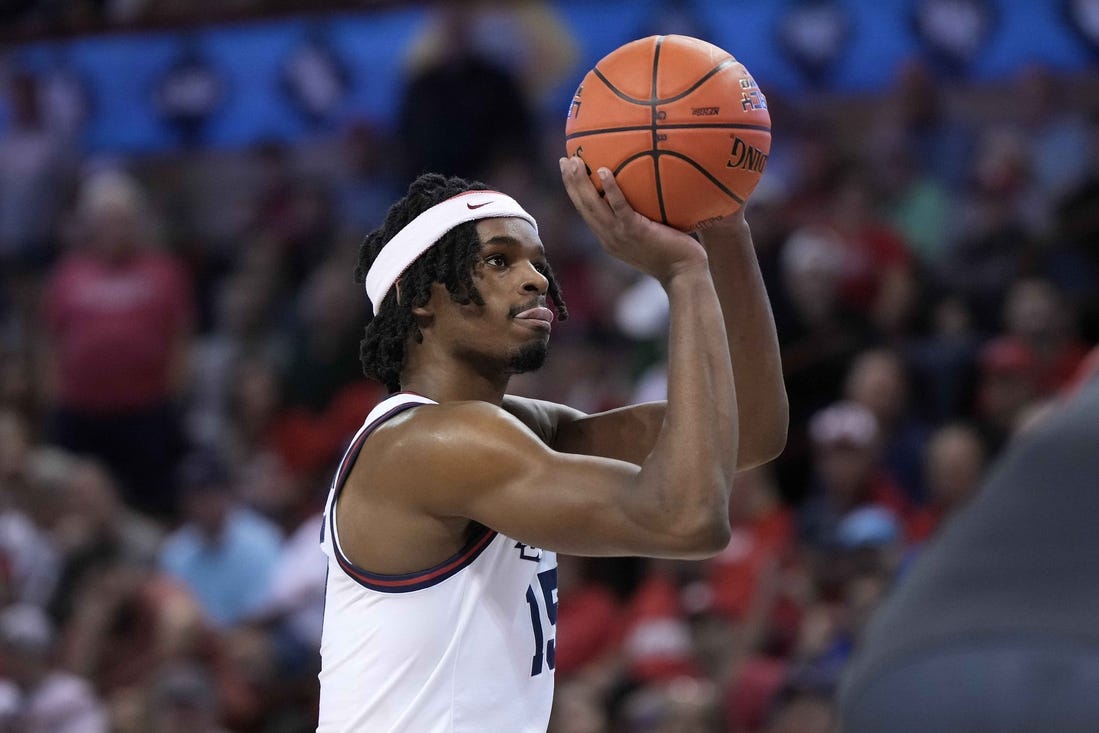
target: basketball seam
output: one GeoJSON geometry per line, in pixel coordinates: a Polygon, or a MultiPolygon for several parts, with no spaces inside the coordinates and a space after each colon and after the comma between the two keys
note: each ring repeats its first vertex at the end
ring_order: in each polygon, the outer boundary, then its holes
{"type": "Polygon", "coordinates": [[[726,186],[692,158],[676,151],[666,150],[660,154],[682,159],[701,173],[724,193],[740,204],[744,204],[745,199],[739,196],[726,186]]]}
{"type": "Polygon", "coordinates": [[[683,92],[668,98],[660,99],[659,102],[664,104],[676,101],[685,97],[692,93],[709,79],[732,64],[736,62],[735,58],[730,57],[713,68],[703,76],[689,88],[683,92]]]}
{"type": "Polygon", "coordinates": [[[616,177],[628,164],[642,157],[654,157],[654,166],[656,157],[653,150],[643,150],[628,157],[620,162],[613,172],[616,177]]]}
{"type": "Polygon", "coordinates": [[[663,198],[662,186],[660,172],[657,124],[658,120],[657,113],[658,69],[660,52],[665,36],[661,35],[656,39],[653,62],[650,99],[651,135],[651,145],[653,153],[653,167],[656,193],[661,217],[661,222],[667,226],[668,223],[665,204],[663,198]]]}
{"type": "Polygon", "coordinates": [[[640,158],[652,156],[654,160],[654,168],[658,163],[657,159],[658,155],[666,155],[683,160],[701,173],[720,190],[739,204],[743,205],[746,201],[726,186],[693,159],[676,151],[664,150],[659,151],[645,150],[633,154],[620,162],[613,172],[616,177],[628,164],[640,158]]]}
{"type": "Polygon", "coordinates": [[[646,100],[632,97],[623,92],[616,87],[610,81],[596,66],[592,71],[595,75],[608,89],[622,100],[640,106],[649,106],[653,104],[664,104],[678,100],[689,95],[705,82],[728,66],[736,62],[736,58],[730,57],[714,67],[701,77],[688,89],[671,97],[646,100]]]}
{"type": "MultiPolygon", "coordinates": [[[[758,131],[770,133],[772,129],[768,126],[734,123],[676,123],[659,125],[659,130],[716,129],[758,131]]],[[[626,126],[578,131],[566,135],[566,140],[571,140],[575,138],[608,133],[649,131],[652,125],[636,125],[634,126],[626,126]]]]}

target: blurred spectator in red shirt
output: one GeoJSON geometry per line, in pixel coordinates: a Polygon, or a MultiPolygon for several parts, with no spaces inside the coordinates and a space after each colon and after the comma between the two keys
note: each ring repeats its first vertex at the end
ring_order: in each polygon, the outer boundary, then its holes
{"type": "Polygon", "coordinates": [[[1016,341],[996,339],[986,344],[981,350],[979,358],[979,371],[975,409],[979,427],[992,455],[997,454],[1017,428],[1021,420],[1038,401],[1039,397],[1034,378],[1034,357],[1024,345],[1016,341]]]}
{"type": "Polygon", "coordinates": [[[1076,338],[1070,315],[1058,293],[1048,281],[1036,278],[1017,281],[1009,291],[1004,307],[1004,319],[1005,333],[994,340],[995,344],[1006,343],[1017,344],[1029,353],[1034,385],[1040,397],[1051,397],[1067,384],[1087,353],[1087,345],[1076,338]]]}
{"type": "Polygon", "coordinates": [[[726,549],[706,564],[710,594],[710,610],[734,621],[744,621],[755,606],[767,575],[794,551],[795,529],[792,512],[781,501],[769,470],[762,467],[737,474],[735,489],[730,496],[730,516],[732,535],[726,549]]]}
{"type": "Polygon", "coordinates": [[[931,437],[927,445],[924,462],[925,490],[929,499],[929,505],[920,509],[911,525],[913,541],[922,541],[931,535],[943,520],[965,505],[975,494],[984,476],[987,459],[987,451],[979,433],[972,427],[960,423],[942,426],[931,437]]]}
{"type": "Polygon", "coordinates": [[[915,289],[913,260],[907,244],[896,230],[876,215],[875,191],[868,174],[859,168],[851,168],[834,182],[833,195],[822,222],[833,230],[842,246],[843,256],[840,280],[840,294],[846,305],[854,311],[867,314],[880,334],[895,334],[906,326],[915,304],[915,289]]]}
{"type": "Polygon", "coordinates": [[[556,673],[559,679],[565,679],[582,672],[591,665],[599,663],[618,648],[621,638],[620,604],[612,589],[586,575],[587,561],[583,558],[560,556],[558,569],[559,585],[558,632],[562,641],[556,647],[556,673]]]}
{"type": "Polygon", "coordinates": [[[182,439],[175,401],[181,390],[192,330],[193,304],[186,273],[175,257],[157,249],[146,217],[138,184],[125,174],[111,171],[94,174],[84,182],[78,206],[80,245],[65,255],[50,281],[45,296],[45,334],[55,383],[53,439],[64,448],[100,457],[120,479],[125,500],[133,506],[165,518],[175,507],[169,470],[180,453],[182,439]]]}
{"type": "Polygon", "coordinates": [[[680,588],[675,572],[675,562],[650,559],[648,573],[627,604],[621,617],[622,635],[622,648],[626,670],[630,679],[645,682],[669,681],[681,676],[696,676],[699,671],[694,663],[690,629],[686,612],[682,604],[680,588]]]}

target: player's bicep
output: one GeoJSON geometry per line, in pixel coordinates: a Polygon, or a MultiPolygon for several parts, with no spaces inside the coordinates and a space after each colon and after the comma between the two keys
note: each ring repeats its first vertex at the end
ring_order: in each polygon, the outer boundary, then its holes
{"type": "Polygon", "coordinates": [[[568,554],[600,555],[660,554],[665,544],[658,517],[650,516],[631,499],[631,489],[639,468],[627,463],[589,456],[558,454],[545,461],[537,460],[525,462],[522,468],[473,494],[468,509],[471,518],[528,544],[568,554]]]}
{"type": "Polygon", "coordinates": [[[560,453],[549,448],[516,419],[493,408],[473,408],[476,430],[461,429],[461,422],[450,424],[449,437],[437,439],[431,462],[438,488],[429,493],[427,510],[471,519],[527,544],[570,554],[593,555],[648,555],[674,557],[691,555],[690,537],[684,535],[665,512],[661,511],[637,491],[639,467],[628,462],[594,456],[560,453]]]}

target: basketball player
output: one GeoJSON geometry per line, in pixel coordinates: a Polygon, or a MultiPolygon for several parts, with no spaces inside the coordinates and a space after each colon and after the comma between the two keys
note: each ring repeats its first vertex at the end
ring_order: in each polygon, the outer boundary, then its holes
{"type": "Polygon", "coordinates": [[[608,252],[660,280],[670,300],[668,401],[588,415],[561,405],[506,395],[510,375],[538,368],[545,357],[553,320],[567,315],[533,218],[509,197],[461,179],[422,175],[362,245],[359,271],[375,313],[362,344],[363,370],[393,392],[371,412],[342,460],[326,508],[321,544],[329,558],[323,638],[319,730],[428,733],[529,733],[546,730],[552,699],[557,599],[555,553],[703,558],[721,551],[729,537],[727,500],[737,471],[775,458],[784,445],[788,414],[773,323],[746,222],[736,214],[695,238],[646,219],[632,210],[608,171],[601,171],[605,200],[588,179],[582,160],[561,159],[562,178],[571,199],[608,252]]]}

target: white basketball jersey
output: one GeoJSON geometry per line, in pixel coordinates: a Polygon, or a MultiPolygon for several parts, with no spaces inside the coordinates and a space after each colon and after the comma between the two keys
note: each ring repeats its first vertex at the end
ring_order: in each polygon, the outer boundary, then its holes
{"type": "Polygon", "coordinates": [[[434,567],[405,575],[383,575],[360,569],[341,552],[335,517],[340,492],[364,442],[380,424],[404,410],[435,402],[418,395],[402,393],[388,397],[372,411],[346,451],[330,490],[321,533],[321,545],[329,560],[321,651],[319,732],[389,733],[543,733],[547,728],[553,693],[557,599],[557,565],[555,553],[531,547],[484,527],[478,526],[460,552],[434,567]]]}

